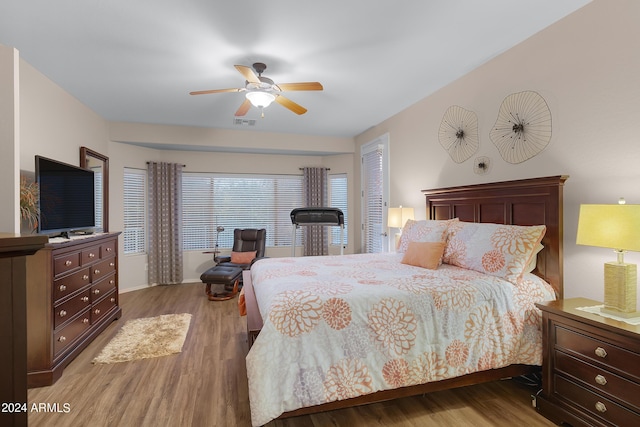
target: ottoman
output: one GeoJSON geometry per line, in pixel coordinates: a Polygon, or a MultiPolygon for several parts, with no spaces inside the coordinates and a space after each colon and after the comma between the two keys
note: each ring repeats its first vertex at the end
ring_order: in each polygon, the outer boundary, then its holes
{"type": "Polygon", "coordinates": [[[217,265],[209,269],[200,275],[200,279],[205,285],[205,291],[210,301],[222,301],[232,299],[238,292],[238,284],[242,274],[242,269],[235,267],[217,265]],[[227,292],[215,293],[211,291],[211,285],[224,285],[225,287],[229,287],[233,290],[227,292]]]}

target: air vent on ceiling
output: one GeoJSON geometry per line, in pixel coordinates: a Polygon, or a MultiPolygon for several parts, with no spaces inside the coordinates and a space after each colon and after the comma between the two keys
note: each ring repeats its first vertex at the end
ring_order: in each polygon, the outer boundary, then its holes
{"type": "Polygon", "coordinates": [[[255,126],[256,122],[256,120],[254,119],[247,119],[235,118],[234,120],[234,124],[238,126],[255,126]]]}

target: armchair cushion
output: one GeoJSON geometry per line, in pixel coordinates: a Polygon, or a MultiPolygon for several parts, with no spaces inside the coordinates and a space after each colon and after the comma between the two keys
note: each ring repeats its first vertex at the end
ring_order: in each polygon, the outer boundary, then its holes
{"type": "Polygon", "coordinates": [[[231,253],[230,262],[236,264],[250,264],[256,256],[257,251],[252,251],[238,252],[232,251],[231,253]]]}

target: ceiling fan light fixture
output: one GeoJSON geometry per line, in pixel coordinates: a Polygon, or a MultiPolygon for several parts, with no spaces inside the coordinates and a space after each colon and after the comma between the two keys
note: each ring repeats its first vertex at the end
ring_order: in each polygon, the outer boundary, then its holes
{"type": "Polygon", "coordinates": [[[276,96],[270,92],[260,91],[250,91],[246,93],[246,98],[250,101],[253,106],[260,108],[266,108],[275,100],[276,96]]]}

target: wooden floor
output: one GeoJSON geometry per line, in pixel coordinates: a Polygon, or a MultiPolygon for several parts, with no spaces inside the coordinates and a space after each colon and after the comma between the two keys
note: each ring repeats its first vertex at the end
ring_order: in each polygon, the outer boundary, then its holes
{"type": "MultiPolygon", "coordinates": [[[[169,426],[250,426],[250,413],[244,357],[247,351],[246,320],[238,315],[236,301],[212,302],[207,300],[202,283],[173,286],[160,286],[120,295],[123,317],[112,324],[66,368],[60,380],[52,386],[29,390],[28,397],[30,409],[33,403],[57,404],[60,412],[29,412],[29,422],[31,426],[169,426]],[[170,356],[108,365],[93,365],[91,361],[116,333],[126,320],[171,313],[193,313],[192,322],[182,353],[170,356]]],[[[537,390],[510,380],[487,384],[313,415],[273,421],[267,427],[338,426],[434,426],[471,425],[475,427],[524,425],[529,426],[553,426],[532,408],[530,395],[537,390]]]]}

